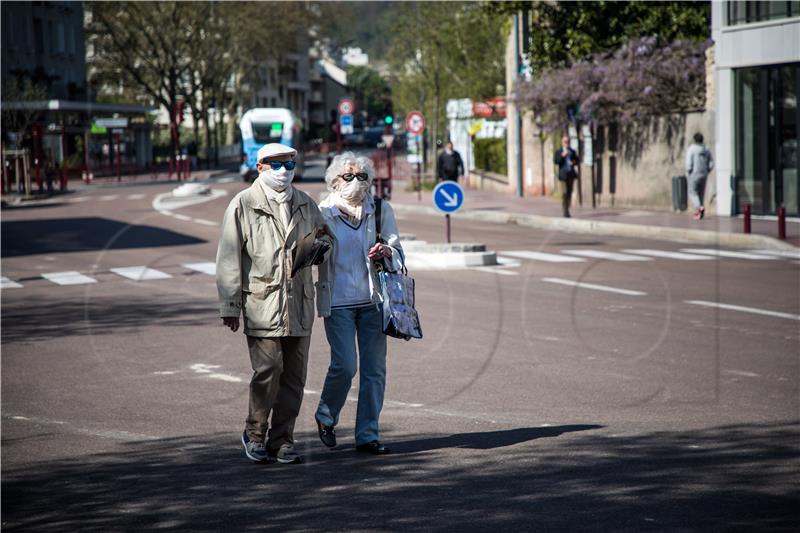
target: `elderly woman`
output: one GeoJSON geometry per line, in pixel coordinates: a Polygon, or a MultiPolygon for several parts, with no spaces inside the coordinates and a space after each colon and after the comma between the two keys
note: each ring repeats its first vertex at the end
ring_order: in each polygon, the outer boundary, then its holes
{"type": "Polygon", "coordinates": [[[321,266],[317,292],[318,313],[324,320],[326,334],[331,350],[331,360],[315,416],[321,441],[328,447],[336,446],[335,428],[356,372],[360,368],[358,402],[355,429],[356,450],[381,456],[391,451],[379,441],[379,418],[383,403],[386,378],[386,336],[382,330],[381,295],[375,263],[380,262],[392,270],[400,269],[404,261],[393,209],[383,200],[380,211],[381,242],[377,242],[376,223],[376,203],[369,193],[374,176],[374,167],[369,159],[346,152],[335,157],[326,172],[325,180],[331,194],[318,206],[333,236],[333,252],[328,261],[321,266]]]}

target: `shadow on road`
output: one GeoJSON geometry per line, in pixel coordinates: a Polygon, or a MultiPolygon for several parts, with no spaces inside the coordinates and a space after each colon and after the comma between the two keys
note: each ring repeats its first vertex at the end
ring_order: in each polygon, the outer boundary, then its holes
{"type": "Polygon", "coordinates": [[[1,226],[2,236],[2,254],[3,258],[28,255],[121,249],[142,248],[199,244],[207,242],[197,238],[156,227],[143,225],[133,225],[109,219],[97,217],[84,217],[82,218],[50,219],[15,221],[4,221],[1,226]]]}
{"type": "Polygon", "coordinates": [[[4,530],[105,531],[158,529],[220,531],[249,529],[294,530],[566,531],[796,531],[800,517],[800,499],[797,482],[800,434],[795,423],[772,423],[665,432],[629,436],[575,435],[558,440],[530,441],[533,429],[489,432],[482,437],[411,435],[405,442],[434,442],[440,439],[481,443],[480,449],[460,449],[374,457],[347,450],[325,451],[312,433],[299,434],[307,463],[295,466],[250,464],[243,456],[235,435],[219,434],[119,444],[116,452],[22,465],[7,457],[25,457],[24,449],[37,443],[4,441],[2,490],[4,530]],[[494,439],[507,443],[501,450],[487,444],[494,439]]]}
{"type": "Polygon", "coordinates": [[[130,295],[123,299],[97,296],[87,293],[86,299],[54,302],[45,298],[29,297],[24,300],[4,303],[2,310],[2,342],[4,346],[18,341],[26,343],[48,339],[97,334],[104,335],[134,331],[144,327],[156,325],[160,327],[193,326],[206,322],[217,327],[219,320],[214,300],[166,299],[162,297],[156,300],[130,295]]]}

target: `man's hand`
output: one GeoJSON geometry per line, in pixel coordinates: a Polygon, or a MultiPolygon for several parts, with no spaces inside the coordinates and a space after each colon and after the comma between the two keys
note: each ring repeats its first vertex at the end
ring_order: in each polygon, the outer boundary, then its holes
{"type": "Polygon", "coordinates": [[[221,319],[223,320],[224,325],[228,327],[234,332],[238,331],[240,324],[239,317],[225,317],[221,319]]]}
{"type": "Polygon", "coordinates": [[[369,260],[376,260],[393,256],[392,255],[392,248],[386,245],[379,243],[377,243],[369,250],[368,255],[369,260]]]}

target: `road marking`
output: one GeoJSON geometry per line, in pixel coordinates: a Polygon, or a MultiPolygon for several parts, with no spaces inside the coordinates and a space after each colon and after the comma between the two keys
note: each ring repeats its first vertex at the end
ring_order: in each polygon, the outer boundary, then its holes
{"type": "Polygon", "coordinates": [[[700,300],[692,300],[684,302],[692,305],[744,312],[761,315],[800,321],[800,315],[748,307],[700,300]]]}
{"type": "Polygon", "coordinates": [[[101,196],[97,198],[98,200],[103,201],[112,201],[117,199],[119,195],[104,195],[106,196],[101,196]]]}
{"type": "Polygon", "coordinates": [[[65,430],[87,435],[117,440],[130,441],[154,440],[159,438],[159,437],[130,432],[121,430],[102,430],[79,427],[69,422],[39,417],[30,417],[2,414],[3,418],[33,423],[43,425],[55,425],[64,427],[65,430]]]}
{"type": "Polygon", "coordinates": [[[43,273],[42,277],[58,285],[74,285],[95,283],[98,281],[91,277],[82,274],[76,271],[63,271],[65,272],[43,273]]]}
{"type": "Polygon", "coordinates": [[[695,249],[685,248],[680,250],[689,253],[693,253],[713,256],[733,258],[753,260],[774,260],[777,258],[771,256],[759,255],[753,253],[729,251],[714,249],[695,249]]]}
{"type": "Polygon", "coordinates": [[[173,214],[170,215],[179,220],[186,221],[192,221],[192,218],[188,216],[181,214],[171,213],[173,214]]]}
{"type": "Polygon", "coordinates": [[[712,260],[714,258],[702,255],[668,251],[651,249],[625,249],[621,251],[628,253],[644,255],[648,256],[681,260],[694,261],[712,260]]]}
{"type": "Polygon", "coordinates": [[[129,200],[137,200],[145,198],[146,195],[144,194],[131,194],[126,197],[129,200]]]}
{"type": "Polygon", "coordinates": [[[482,267],[473,267],[472,270],[502,275],[511,276],[515,276],[520,274],[517,272],[504,269],[505,268],[501,266],[497,267],[484,266],[482,267]]]}
{"type": "Polygon", "coordinates": [[[760,377],[760,375],[756,373],[745,371],[730,369],[732,370],[725,370],[724,373],[732,375],[747,377],[760,377]]]}
{"type": "Polygon", "coordinates": [[[171,278],[172,276],[166,273],[153,269],[148,268],[144,266],[134,266],[132,267],[111,268],[110,271],[121,276],[137,281],[150,280],[154,280],[171,278]]]}
{"type": "Polygon", "coordinates": [[[228,177],[224,178],[220,178],[216,180],[218,184],[219,183],[222,184],[226,183],[230,183],[236,181],[237,181],[237,179],[232,177],[228,177]]]}
{"type": "Polygon", "coordinates": [[[211,221],[203,219],[199,219],[195,218],[192,221],[199,224],[217,227],[220,224],[217,222],[211,221]]]}
{"type": "Polygon", "coordinates": [[[758,254],[768,255],[788,258],[791,259],[800,259],[800,250],[795,251],[791,250],[754,250],[751,252],[758,254]]]}
{"type": "Polygon", "coordinates": [[[22,288],[24,286],[7,278],[4,276],[0,276],[0,289],[22,288]]]}
{"type": "Polygon", "coordinates": [[[190,369],[199,374],[204,374],[207,378],[216,379],[228,382],[242,382],[242,378],[228,374],[218,373],[213,371],[213,370],[221,367],[218,365],[198,364],[190,365],[190,369]]]}
{"type": "Polygon", "coordinates": [[[77,197],[73,198],[66,200],[71,203],[76,203],[83,202],[89,200],[89,197],[77,197]]]}
{"type": "Polygon", "coordinates": [[[566,256],[562,255],[531,251],[502,251],[504,252],[498,252],[504,256],[509,256],[517,258],[557,263],[572,262],[585,262],[585,259],[571,256],[566,256]]]}
{"type": "Polygon", "coordinates": [[[216,264],[213,262],[201,262],[199,263],[192,263],[181,265],[192,270],[214,276],[216,275],[216,264]]]}
{"type": "Polygon", "coordinates": [[[589,289],[626,295],[637,296],[646,295],[646,292],[624,289],[589,283],[575,281],[558,278],[544,278],[541,280],[546,282],[589,289]]]}
{"type": "Polygon", "coordinates": [[[626,262],[629,261],[651,261],[652,259],[640,256],[599,250],[561,250],[562,253],[599,259],[604,259],[614,261],[626,262]]]}

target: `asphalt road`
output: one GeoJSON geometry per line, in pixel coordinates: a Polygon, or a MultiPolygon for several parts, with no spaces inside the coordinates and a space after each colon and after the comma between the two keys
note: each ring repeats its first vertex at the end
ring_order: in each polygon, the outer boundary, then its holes
{"type": "MultiPolygon", "coordinates": [[[[796,258],[773,256],[715,256],[701,247],[653,241],[543,232],[517,226],[458,221],[452,226],[455,241],[484,243],[504,260],[499,269],[413,270],[425,339],[407,342],[390,340],[387,399],[382,418],[382,438],[395,452],[388,457],[366,457],[353,451],[354,400],[343,411],[338,448],[328,451],[317,439],[313,416],[329,358],[321,320],[314,328],[305,402],[295,430],[304,465],[254,465],[245,458],[238,440],[246,410],[249,364],[244,336],[224,329],[217,315],[216,292],[207,264],[214,260],[222,211],[243,184],[232,175],[211,184],[225,195],[185,208],[157,198],[176,183],[87,189],[36,207],[2,209],[2,528],[9,531],[232,530],[757,531],[797,531],[800,523],[800,267],[796,258]]],[[[398,220],[401,231],[430,242],[442,242],[445,229],[441,217],[407,215],[398,220]]],[[[299,186],[317,196],[323,189],[318,167],[299,186]]]]}

